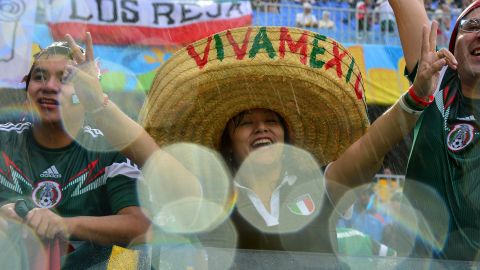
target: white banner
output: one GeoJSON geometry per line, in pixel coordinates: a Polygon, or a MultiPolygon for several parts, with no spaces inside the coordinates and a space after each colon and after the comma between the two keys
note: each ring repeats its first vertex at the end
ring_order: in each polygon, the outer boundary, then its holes
{"type": "Polygon", "coordinates": [[[76,38],[83,37],[85,31],[91,31],[94,43],[105,44],[133,44],[154,45],[188,43],[229,28],[250,25],[251,21],[252,11],[250,2],[246,0],[238,1],[208,1],[204,0],[196,1],[141,0],[52,0],[47,7],[49,24],[55,39],[61,39],[67,32],[76,38]]]}
{"type": "Polygon", "coordinates": [[[1,0],[0,5],[0,88],[24,88],[25,84],[20,82],[28,72],[30,67],[33,35],[34,31],[36,10],[37,6],[36,1],[28,0],[1,0]]]}

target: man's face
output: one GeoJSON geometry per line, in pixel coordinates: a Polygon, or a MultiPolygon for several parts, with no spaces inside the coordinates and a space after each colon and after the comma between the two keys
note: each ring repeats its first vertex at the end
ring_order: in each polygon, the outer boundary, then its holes
{"type": "Polygon", "coordinates": [[[65,83],[65,68],[72,60],[62,55],[43,55],[36,61],[32,70],[30,80],[27,91],[27,96],[33,109],[37,112],[41,122],[47,122],[57,124],[62,123],[62,112],[74,115],[79,115],[84,111],[81,106],[72,104],[72,97],[74,90],[72,83],[65,83]]]}
{"type": "MultiPolygon", "coordinates": [[[[479,77],[480,73],[480,34],[478,31],[474,32],[469,32],[463,31],[460,25],[456,41],[455,46],[454,56],[458,62],[458,73],[462,82],[471,83],[476,83],[476,81],[479,77]]],[[[480,18],[480,9],[477,8],[469,13],[464,19],[480,18]]]]}

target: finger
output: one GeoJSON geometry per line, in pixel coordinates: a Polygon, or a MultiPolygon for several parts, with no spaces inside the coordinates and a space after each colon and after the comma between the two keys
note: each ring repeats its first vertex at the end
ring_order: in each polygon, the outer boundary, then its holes
{"type": "Polygon", "coordinates": [[[458,63],[455,57],[450,51],[445,48],[442,48],[438,53],[442,55],[442,57],[446,59],[447,63],[451,68],[456,69],[458,63]]]}
{"type": "Polygon", "coordinates": [[[431,24],[429,36],[429,47],[430,51],[435,51],[436,49],[436,43],[438,27],[438,22],[434,20],[433,20],[431,24]]]}
{"type": "Polygon", "coordinates": [[[40,222],[35,231],[40,237],[45,238],[50,238],[47,235],[48,228],[49,224],[48,221],[44,220],[44,218],[42,218],[42,222],[40,222]]]}
{"type": "Polygon", "coordinates": [[[75,61],[78,63],[83,63],[85,59],[85,58],[80,48],[76,43],[72,37],[71,35],[67,34],[66,33],[65,38],[72,52],[72,56],[74,61],[75,61]]]}
{"type": "Polygon", "coordinates": [[[423,25],[422,30],[422,40],[421,59],[423,59],[425,55],[429,52],[429,42],[428,37],[429,33],[429,29],[427,25],[423,25]]]}
{"type": "Polygon", "coordinates": [[[86,41],[85,39],[86,45],[86,51],[85,58],[86,56],[86,61],[94,61],[93,44],[93,43],[90,31],[89,33],[88,31],[86,34],[86,41]]]}
{"type": "Polygon", "coordinates": [[[446,58],[447,62],[446,60],[448,66],[452,69],[455,70],[457,69],[458,65],[456,63],[452,63],[449,59],[446,58]]]}
{"type": "Polygon", "coordinates": [[[436,73],[440,71],[447,63],[446,59],[444,58],[442,58],[437,60],[430,65],[430,70],[429,68],[428,73],[427,75],[432,76],[436,73]]]}
{"type": "MultiPolygon", "coordinates": [[[[95,67],[91,66],[81,66],[81,68],[75,67],[76,66],[67,65],[67,70],[72,73],[69,76],[69,80],[75,84],[85,84],[84,88],[87,86],[92,87],[98,85],[96,84],[100,85],[98,78],[92,69],[95,67]]],[[[93,92],[96,90],[92,89],[88,92],[93,92]]]]}
{"type": "Polygon", "coordinates": [[[62,77],[62,82],[65,84],[70,83],[72,82],[72,78],[74,77],[76,72],[76,68],[72,65],[67,64],[65,67],[65,70],[62,77]]]}
{"type": "Polygon", "coordinates": [[[10,204],[3,206],[1,209],[1,215],[9,219],[12,219],[17,221],[22,222],[23,219],[17,215],[17,214],[14,209],[14,204],[10,204]]]}
{"type": "Polygon", "coordinates": [[[27,214],[26,218],[26,222],[39,236],[43,236],[42,231],[42,229],[45,229],[42,226],[42,215],[38,213],[38,209],[33,209],[27,214]]]}
{"type": "Polygon", "coordinates": [[[48,228],[45,235],[47,237],[45,238],[51,239],[55,238],[56,234],[59,233],[58,227],[57,225],[49,224],[48,228]]]}

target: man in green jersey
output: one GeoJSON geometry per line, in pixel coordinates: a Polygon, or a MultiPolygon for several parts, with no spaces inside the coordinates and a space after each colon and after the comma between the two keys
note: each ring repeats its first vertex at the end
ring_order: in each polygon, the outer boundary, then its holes
{"type": "MultiPolygon", "coordinates": [[[[415,250],[415,255],[457,260],[476,260],[480,246],[480,183],[477,178],[480,174],[479,122],[480,118],[480,94],[479,90],[480,67],[480,1],[475,1],[461,13],[457,20],[450,39],[449,50],[455,56],[459,69],[446,68],[442,70],[433,104],[425,109],[416,126],[414,141],[409,160],[406,175],[407,179],[421,182],[432,188],[444,202],[449,221],[447,234],[443,246],[432,246],[423,241],[418,241],[415,250]]],[[[421,1],[413,0],[389,0],[395,13],[406,62],[406,69],[412,80],[418,72],[416,66],[420,58],[421,47],[417,40],[421,37],[421,26],[430,23],[421,1]]],[[[424,214],[432,213],[432,201],[419,196],[414,196],[416,187],[407,180],[404,191],[413,205],[424,214]]],[[[444,235],[432,223],[433,234],[441,239],[444,235]]]]}
{"type": "Polygon", "coordinates": [[[102,92],[98,82],[97,70],[94,66],[91,37],[87,33],[85,52],[68,35],[67,42],[56,42],[36,55],[30,73],[25,77],[28,105],[32,113],[31,119],[15,123],[0,124],[0,199],[2,206],[0,212],[5,219],[14,219],[24,222],[42,239],[69,239],[75,250],[66,257],[65,268],[85,268],[105,261],[108,257],[112,244],[127,245],[144,234],[151,224],[140,208],[137,196],[137,179],[141,174],[138,166],[117,151],[103,151],[107,145],[114,146],[118,141],[112,134],[122,134],[125,129],[134,132],[129,135],[122,135],[124,139],[131,136],[130,145],[119,148],[141,165],[145,160],[137,140],[143,140],[142,146],[153,142],[139,126],[120,111],[102,92]],[[20,198],[25,200],[33,207],[23,219],[16,214],[13,203],[20,198]]]}

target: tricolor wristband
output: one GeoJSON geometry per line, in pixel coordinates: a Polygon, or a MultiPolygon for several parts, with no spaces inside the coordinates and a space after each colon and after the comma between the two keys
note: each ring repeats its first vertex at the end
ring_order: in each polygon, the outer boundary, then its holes
{"type": "Polygon", "coordinates": [[[418,105],[425,108],[426,107],[427,107],[433,102],[434,98],[434,96],[432,95],[428,96],[428,100],[425,100],[425,99],[418,96],[417,95],[414,90],[413,85],[409,87],[408,93],[409,97],[418,105]]]}
{"type": "Polygon", "coordinates": [[[407,91],[402,97],[403,100],[406,105],[410,108],[414,110],[421,111],[422,111],[427,107],[422,105],[414,101],[410,95],[409,95],[407,91]]]}
{"type": "Polygon", "coordinates": [[[408,92],[401,96],[398,102],[401,108],[406,112],[410,114],[415,115],[417,116],[422,114],[423,110],[423,109],[412,108],[412,107],[405,102],[406,96],[408,96],[408,92]]]}

